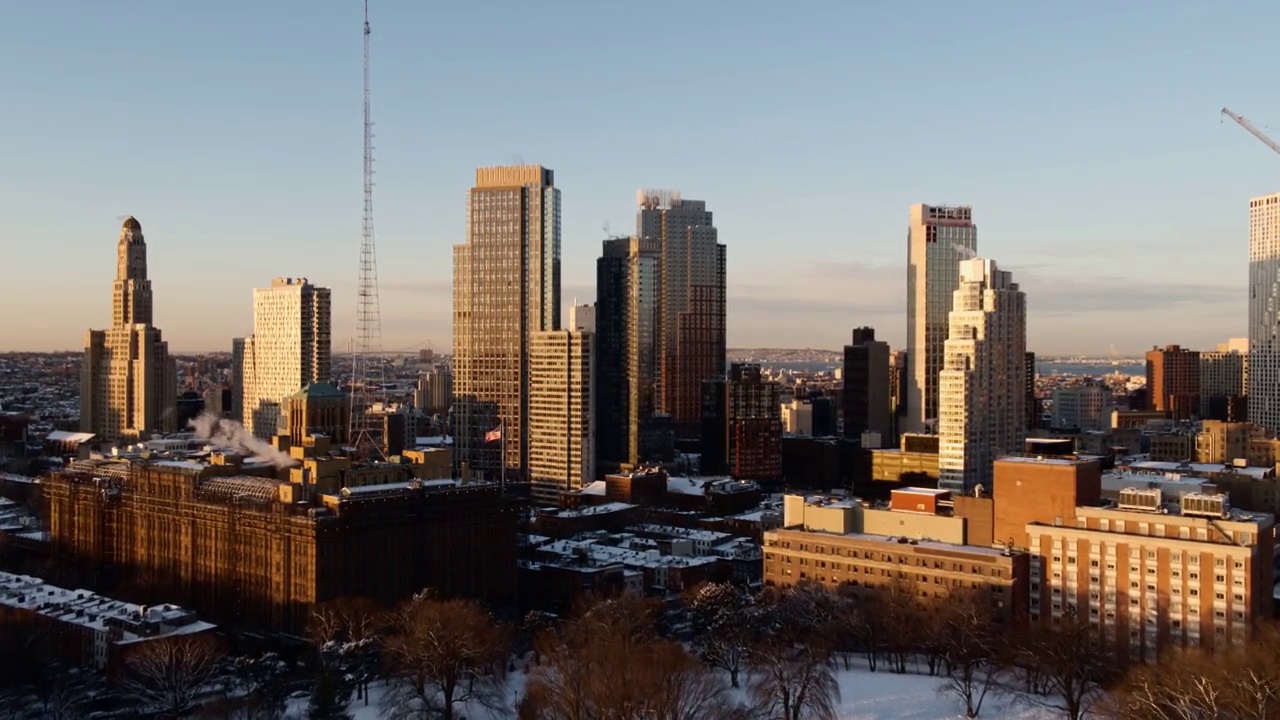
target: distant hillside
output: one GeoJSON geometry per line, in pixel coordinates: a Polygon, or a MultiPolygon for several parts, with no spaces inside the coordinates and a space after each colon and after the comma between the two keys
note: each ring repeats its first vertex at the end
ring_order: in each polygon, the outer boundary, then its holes
{"type": "Polygon", "coordinates": [[[802,349],[794,348],[737,348],[726,351],[729,362],[796,362],[835,363],[842,361],[842,353],[838,351],[806,348],[802,349]]]}

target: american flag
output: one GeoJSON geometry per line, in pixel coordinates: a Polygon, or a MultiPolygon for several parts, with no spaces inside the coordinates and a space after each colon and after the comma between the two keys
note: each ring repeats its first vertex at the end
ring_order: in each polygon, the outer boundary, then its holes
{"type": "Polygon", "coordinates": [[[501,440],[503,431],[502,425],[499,425],[485,434],[484,441],[487,443],[501,440]]]}

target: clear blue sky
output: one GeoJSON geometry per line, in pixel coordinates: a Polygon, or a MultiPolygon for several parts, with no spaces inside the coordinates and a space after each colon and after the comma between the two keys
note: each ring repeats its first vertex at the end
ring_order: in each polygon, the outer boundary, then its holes
{"type": "MultiPolygon", "coordinates": [[[[729,345],[839,347],[853,326],[870,325],[896,346],[905,336],[905,228],[910,203],[972,203],[982,252],[1013,271],[1028,295],[1031,348],[1042,353],[1138,351],[1158,342],[1204,347],[1246,331],[1247,199],[1280,190],[1280,157],[1217,113],[1224,104],[1280,134],[1276,39],[1280,2],[767,2],[728,0],[649,4],[581,0],[437,2],[373,0],[374,82],[378,183],[375,193],[386,349],[450,346],[451,245],[463,241],[466,191],[476,166],[525,160],[552,167],[563,193],[564,299],[590,300],[603,226],[629,231],[637,187],[671,187],[708,202],[729,252],[729,345]]],[[[80,348],[85,328],[106,326],[120,216],[137,215],[147,236],[158,324],[177,351],[229,349],[231,337],[251,332],[251,289],[281,275],[304,276],[334,289],[336,347],[351,335],[361,210],[360,0],[225,0],[214,2],[48,0],[2,4],[0,55],[0,215],[6,224],[0,288],[0,349],[80,348]]]]}

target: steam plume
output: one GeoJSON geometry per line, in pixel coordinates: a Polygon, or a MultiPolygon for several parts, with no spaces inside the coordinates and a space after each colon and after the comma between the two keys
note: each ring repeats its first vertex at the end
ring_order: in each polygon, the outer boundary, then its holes
{"type": "Polygon", "coordinates": [[[292,467],[297,464],[295,460],[246,430],[241,424],[231,420],[219,417],[209,412],[203,412],[189,423],[199,438],[219,448],[249,455],[256,459],[268,462],[278,468],[292,467]]]}

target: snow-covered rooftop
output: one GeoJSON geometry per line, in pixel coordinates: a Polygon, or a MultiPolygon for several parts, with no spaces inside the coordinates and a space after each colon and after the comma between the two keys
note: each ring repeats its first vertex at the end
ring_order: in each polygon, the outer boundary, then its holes
{"type": "Polygon", "coordinates": [[[61,431],[53,431],[46,436],[46,440],[55,442],[74,443],[83,443],[88,441],[96,436],[92,433],[75,432],[61,431]]]}
{"type": "Polygon", "coordinates": [[[121,632],[117,642],[133,642],[141,639],[201,632],[212,629],[214,625],[198,620],[193,611],[167,604],[151,606],[143,606],[107,598],[86,590],[71,590],[48,584],[38,577],[0,573],[0,604],[11,608],[28,610],[52,619],[80,626],[101,633],[113,627],[121,632]]]}
{"type": "Polygon", "coordinates": [[[632,531],[675,538],[680,538],[711,543],[718,543],[727,542],[735,537],[732,534],[714,531],[653,524],[639,524],[631,527],[632,531]]]}
{"type": "Polygon", "coordinates": [[[627,503],[611,502],[600,505],[592,506],[586,506],[576,509],[547,509],[539,512],[545,515],[566,518],[605,514],[628,510],[637,507],[627,503]]]}

